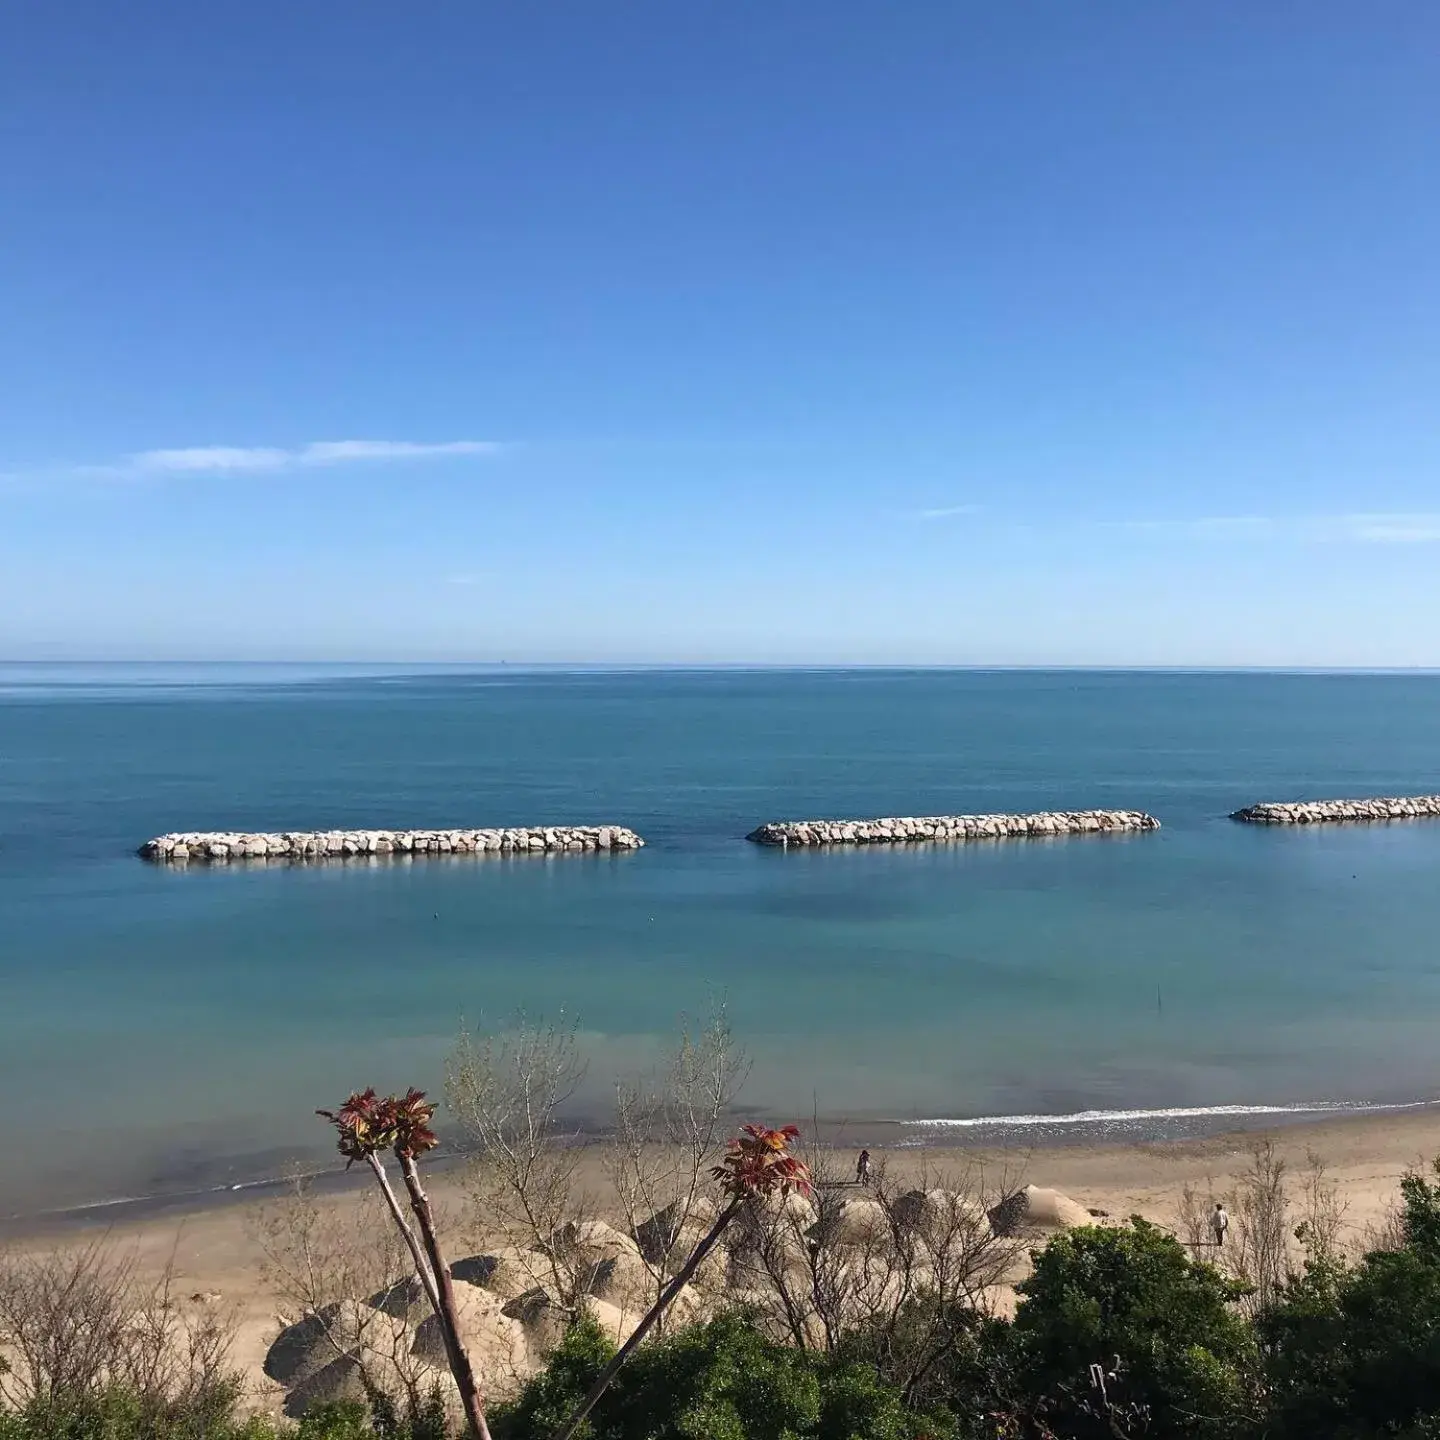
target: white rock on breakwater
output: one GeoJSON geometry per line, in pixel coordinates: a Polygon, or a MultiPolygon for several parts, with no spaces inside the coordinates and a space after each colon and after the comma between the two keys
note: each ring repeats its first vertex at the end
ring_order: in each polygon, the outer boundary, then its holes
{"type": "Polygon", "coordinates": [[[1255,804],[1233,812],[1231,818],[1242,822],[1262,824],[1303,825],[1324,823],[1373,822],[1440,817],[1440,794],[1408,797],[1388,797],[1302,802],[1271,802],[1255,804]]]}
{"type": "Polygon", "coordinates": [[[616,826],[497,828],[493,829],[395,830],[343,830],[272,833],[208,832],[174,833],[148,840],[137,852],[144,858],[162,863],[217,862],[262,859],[295,860],[444,854],[627,851],[641,848],[645,841],[631,829],[616,826]]]}
{"type": "Polygon", "coordinates": [[[815,846],[974,841],[989,839],[1026,838],[1159,830],[1159,821],[1144,812],[1131,810],[1092,810],[1088,811],[886,818],[863,820],[813,820],[768,823],[751,832],[746,839],[769,846],[815,846]]]}

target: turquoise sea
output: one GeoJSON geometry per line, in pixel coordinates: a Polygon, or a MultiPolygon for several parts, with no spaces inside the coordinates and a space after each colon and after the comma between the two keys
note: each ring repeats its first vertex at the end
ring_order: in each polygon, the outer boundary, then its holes
{"type": "MultiPolygon", "coordinates": [[[[594,1057],[585,1103],[597,1117],[613,1075],[649,1065],[682,1016],[720,1000],[755,1060],[746,1105],[773,1118],[1006,1120],[1004,1129],[1063,1132],[1076,1112],[1107,1111],[1092,1126],[1168,1133],[1198,1117],[1149,1111],[1412,1102],[1440,1093],[1440,823],[1291,830],[1237,826],[1226,813],[1253,800],[1440,791],[1440,676],[887,670],[584,670],[0,665],[0,1084],[10,1103],[0,1214],[245,1183],[326,1151],[315,1109],[366,1083],[432,1085],[458,1026],[501,1024],[516,1012],[576,1017],[594,1057]],[[636,855],[164,870],[134,857],[142,839],[171,830],[561,823],[629,823],[650,842],[636,855]],[[781,853],[744,842],[763,819],[1088,807],[1141,806],[1162,819],[1158,835],[973,846],[781,853]]],[[[974,1129],[915,1125],[917,1140],[974,1129]]]]}

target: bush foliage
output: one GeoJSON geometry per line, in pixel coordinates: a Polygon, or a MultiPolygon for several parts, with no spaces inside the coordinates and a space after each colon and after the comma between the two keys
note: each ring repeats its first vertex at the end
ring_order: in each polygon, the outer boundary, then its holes
{"type": "Polygon", "coordinates": [[[1159,1433],[1176,1436],[1229,1436],[1243,1432],[1258,1388],[1258,1348],[1251,1328],[1233,1307],[1244,1289],[1208,1265],[1194,1263],[1176,1238],[1139,1218],[1127,1229],[1089,1228],[1058,1236],[1038,1254],[1033,1275],[1018,1288],[1023,1299],[1013,1329],[1021,1387],[1054,1426],[1078,1435],[1113,1433],[1107,1413],[1121,1408],[1159,1433]]]}
{"type": "MultiPolygon", "coordinates": [[[[661,1436],[682,1440],[914,1440],[923,1433],[921,1422],[905,1410],[896,1392],[884,1385],[873,1367],[818,1357],[765,1339],[740,1316],[723,1316],[640,1350],[596,1407],[582,1433],[589,1440],[647,1440],[661,1436]]],[[[597,1326],[587,1320],[573,1328],[544,1374],[530,1384],[513,1410],[496,1418],[496,1440],[549,1440],[614,1351],[597,1326]]]]}
{"type": "MultiPolygon", "coordinates": [[[[958,1312],[947,1325],[948,1346],[921,1375],[896,1373],[890,1359],[894,1327],[881,1336],[860,1325],[834,1353],[819,1354],[776,1343],[743,1315],[725,1315],[640,1347],[579,1432],[587,1440],[1090,1440],[1172,1436],[1208,1440],[1440,1440],[1440,1183],[1412,1174],[1402,1186],[1403,1212],[1394,1238],[1352,1265],[1319,1250],[1251,1316],[1240,1304],[1245,1288],[1191,1256],[1175,1238],[1146,1222],[1072,1230],[1038,1251],[1012,1323],[958,1312]]],[[[409,1440],[443,1440],[444,1422],[439,1410],[404,1421],[383,1405],[334,1404],[311,1412],[297,1427],[243,1417],[238,1386],[227,1381],[168,1397],[122,1385],[46,1390],[0,1416],[0,1440],[409,1440]]],[[[549,1440],[615,1352],[597,1325],[584,1320],[572,1328],[545,1370],[492,1419],[496,1440],[549,1440]]],[[[915,1316],[932,1334],[934,1316],[915,1316]]]]}

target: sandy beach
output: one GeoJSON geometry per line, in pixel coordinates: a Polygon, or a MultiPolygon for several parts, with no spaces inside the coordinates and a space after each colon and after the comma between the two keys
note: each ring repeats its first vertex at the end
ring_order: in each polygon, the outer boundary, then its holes
{"type": "MultiPolygon", "coordinates": [[[[1396,1197],[1399,1180],[1408,1168],[1427,1167],[1440,1148],[1439,1105],[1402,1113],[1362,1116],[1174,1142],[1114,1144],[1061,1144],[1033,1150],[895,1146],[861,1136],[892,1181],[942,1184],[982,1169],[989,1184],[1034,1184],[1059,1189],[1090,1210],[1118,1220],[1133,1214],[1173,1227],[1184,1186],[1224,1192],[1244,1169],[1257,1142],[1269,1138],[1290,1168],[1303,1169],[1311,1155],[1319,1155],[1340,1192],[1351,1242],[1362,1246],[1367,1229],[1382,1222],[1396,1197]]],[[[273,1409],[282,1397],[262,1374],[263,1355],[280,1327],[279,1304],[265,1277],[260,1222],[270,1200],[242,1201],[114,1225],[98,1210],[85,1223],[48,1221],[12,1231],[8,1244],[34,1250],[106,1236],[114,1244],[135,1250],[143,1269],[156,1274],[173,1262],[176,1293],[184,1304],[222,1306],[238,1323],[233,1360],[250,1379],[256,1405],[273,1409]]],[[[430,1193],[449,1222],[454,1259],[470,1252],[475,1230],[465,1219],[461,1173],[454,1169],[434,1173],[430,1193]]],[[[600,1214],[614,1204],[598,1145],[583,1155],[578,1177],[600,1214]]],[[[339,1212],[356,1204],[363,1190],[352,1187],[325,1197],[323,1204],[339,1212]]],[[[853,1164],[853,1146],[829,1152],[837,1173],[853,1164]]]]}

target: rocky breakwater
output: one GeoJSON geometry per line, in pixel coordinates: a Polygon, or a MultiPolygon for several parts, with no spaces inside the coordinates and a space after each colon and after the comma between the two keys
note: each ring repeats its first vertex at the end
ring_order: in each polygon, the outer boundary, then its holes
{"type": "Polygon", "coordinates": [[[615,826],[488,829],[397,830],[344,830],[272,833],[200,832],[167,834],[147,841],[138,851],[143,858],[160,863],[219,862],[258,860],[293,861],[492,853],[496,854],[629,851],[643,847],[644,840],[630,829],[615,826]]]}
{"type": "Polygon", "coordinates": [[[883,818],[866,820],[819,820],[775,822],[762,825],[746,837],[755,843],[771,846],[818,846],[977,841],[991,839],[1019,839],[1159,830],[1159,821],[1144,812],[1129,810],[1089,810],[1091,811],[883,818]]]}
{"type": "Polygon", "coordinates": [[[1255,804],[1233,812],[1230,818],[1247,823],[1281,825],[1306,825],[1328,823],[1395,821],[1424,818],[1440,818],[1440,794],[1407,797],[1388,797],[1302,802],[1271,802],[1255,804]]]}

